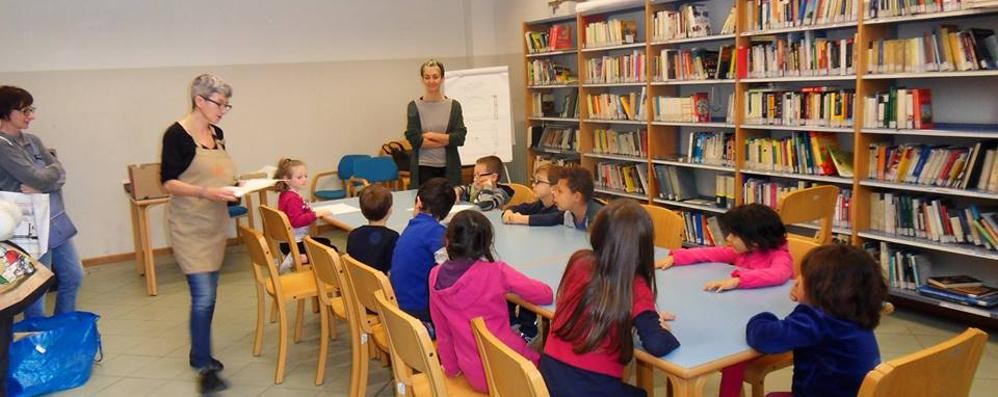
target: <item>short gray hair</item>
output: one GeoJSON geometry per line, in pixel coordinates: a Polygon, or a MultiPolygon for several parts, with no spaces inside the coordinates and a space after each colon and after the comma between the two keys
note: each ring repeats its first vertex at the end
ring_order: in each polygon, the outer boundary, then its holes
{"type": "Polygon", "coordinates": [[[228,98],[232,96],[233,91],[231,86],[222,80],[222,78],[216,75],[206,73],[198,76],[192,81],[190,89],[192,109],[195,107],[195,97],[199,97],[209,98],[212,94],[217,93],[221,94],[228,98]]]}

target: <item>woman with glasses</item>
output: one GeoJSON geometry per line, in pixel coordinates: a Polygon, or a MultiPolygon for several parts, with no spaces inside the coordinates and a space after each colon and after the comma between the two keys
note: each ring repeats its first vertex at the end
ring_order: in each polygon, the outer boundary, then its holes
{"type": "Polygon", "coordinates": [[[454,185],[461,185],[461,161],[457,148],[464,145],[467,130],[464,124],[461,106],[458,101],[445,97],[441,90],[443,83],[444,65],[432,58],[420,66],[420,73],[424,89],[424,95],[409,103],[407,110],[407,124],[405,135],[413,148],[410,167],[411,179],[411,188],[416,188],[424,182],[435,177],[445,177],[454,185]]]}
{"type": "MultiPolygon", "coordinates": [[[[52,269],[58,280],[54,314],[61,314],[76,311],[76,298],[84,276],[83,267],[72,239],[78,231],[66,212],[62,192],[66,174],[61,163],[36,135],[24,132],[34,119],[36,109],[33,105],[33,96],[22,88],[11,86],[0,86],[0,191],[17,192],[29,194],[46,192],[49,196],[50,225],[46,253],[39,258],[39,262],[52,269]]],[[[36,301],[25,309],[25,317],[44,317],[44,297],[36,301]]]]}
{"type": "Polygon", "coordinates": [[[185,275],[191,294],[190,330],[191,344],[189,362],[200,374],[199,390],[202,394],[224,390],[228,385],[217,375],[223,368],[223,364],[212,356],[211,341],[211,328],[220,270],[225,252],[228,220],[227,203],[237,200],[232,191],[224,189],[236,182],[234,163],[226,152],[223,132],[217,125],[231,107],[228,103],[233,89],[219,77],[211,74],[202,74],[194,79],[190,87],[191,109],[189,113],[167,128],[163,136],[161,160],[161,179],[163,186],[171,195],[167,216],[174,257],[185,275]]]}

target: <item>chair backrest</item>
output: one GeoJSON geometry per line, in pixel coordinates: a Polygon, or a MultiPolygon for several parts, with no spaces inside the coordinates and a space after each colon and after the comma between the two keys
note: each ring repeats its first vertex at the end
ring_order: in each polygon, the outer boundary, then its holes
{"type": "Polygon", "coordinates": [[[795,191],[787,195],[779,202],[777,210],[783,223],[787,225],[810,222],[820,219],[820,227],[813,239],[821,244],[828,243],[831,239],[832,224],[835,213],[835,206],[839,191],[838,187],[830,185],[823,185],[795,191]]]}
{"type": "Polygon", "coordinates": [[[281,211],[265,205],[260,205],[259,208],[261,215],[263,227],[263,234],[266,238],[270,246],[271,253],[275,254],[281,252],[278,248],[280,243],[284,243],[288,244],[295,271],[301,270],[302,265],[300,255],[294,235],[294,232],[286,215],[281,211]]]}
{"type": "MultiPolygon", "coordinates": [[[[443,372],[434,345],[424,324],[414,317],[401,310],[393,301],[389,301],[380,289],[373,294],[379,307],[379,316],[386,329],[391,349],[391,357],[396,377],[397,387],[401,384],[409,390],[414,383],[413,378],[420,376],[425,376],[430,386],[431,396],[444,397],[448,395],[443,372]]],[[[404,394],[412,394],[411,391],[404,394]]]]}
{"type": "MultiPolygon", "coordinates": [[[[347,255],[342,256],[343,263],[349,277],[353,292],[356,296],[356,300],[360,305],[357,312],[363,312],[364,309],[372,311],[376,313],[380,310],[374,296],[375,291],[384,290],[384,294],[390,301],[395,302],[395,298],[394,291],[389,280],[385,274],[347,255]]],[[[365,322],[361,322],[362,329],[367,333],[373,332],[369,325],[365,322]]]]}
{"type": "Polygon", "coordinates": [[[337,167],[337,174],[341,180],[346,181],[354,174],[354,162],[359,159],[369,158],[372,156],[365,154],[349,154],[341,157],[337,167]]]}
{"type": "Polygon", "coordinates": [[[988,337],[986,333],[976,328],[969,328],[963,333],[936,345],[880,364],[866,375],[858,393],[859,397],[913,396],[935,397],[947,396],[951,397],[968,396],[974,376],[988,337]]]}
{"type": "Polygon", "coordinates": [[[682,243],[685,231],[685,225],[683,217],[677,213],[668,209],[661,207],[652,205],[642,204],[641,206],[647,211],[652,221],[654,230],[654,244],[657,246],[670,249],[677,249],[682,247],[682,243]]]}
{"type": "Polygon", "coordinates": [[[507,207],[518,205],[523,203],[532,202],[537,200],[536,196],[531,188],[525,185],[514,183],[507,184],[514,190],[514,194],[511,198],[507,205],[507,207]]]}
{"type": "Polygon", "coordinates": [[[317,242],[310,236],[306,236],[303,240],[307,254],[310,259],[316,278],[318,295],[321,302],[327,306],[331,304],[331,300],[337,291],[342,291],[342,285],[336,276],[337,268],[342,268],[338,254],[332,248],[317,242]]]}
{"type": "Polygon", "coordinates": [[[275,296],[280,296],[281,292],[281,285],[278,280],[279,274],[274,262],[268,246],[262,234],[253,229],[243,225],[239,225],[238,227],[241,240],[247,248],[254,277],[259,286],[263,288],[268,288],[273,291],[275,296]]]}
{"type": "Polygon", "coordinates": [[[800,275],[801,265],[804,256],[813,249],[822,245],[811,239],[788,234],[787,239],[788,247],[793,261],[794,277],[800,275]]]}
{"type": "Polygon", "coordinates": [[[354,172],[353,176],[365,179],[371,183],[383,183],[397,180],[399,176],[399,171],[397,166],[392,158],[387,156],[379,156],[359,159],[354,162],[354,172]]]}
{"type": "Polygon", "coordinates": [[[472,319],[471,324],[484,369],[488,385],[490,397],[548,397],[549,393],[543,378],[534,364],[500,340],[488,329],[482,316],[472,319]]]}

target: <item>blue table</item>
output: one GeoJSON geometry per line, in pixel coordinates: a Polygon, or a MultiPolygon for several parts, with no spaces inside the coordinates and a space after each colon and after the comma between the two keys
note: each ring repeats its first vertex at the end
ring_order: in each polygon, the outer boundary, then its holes
{"type": "MultiPolygon", "coordinates": [[[[707,281],[728,277],[732,269],[730,265],[718,263],[708,263],[691,266],[676,266],[656,273],[657,305],[659,309],[674,313],[677,318],[672,324],[672,331],[681,343],[680,347],[666,356],[655,357],[637,348],[639,384],[652,395],[654,388],[651,368],[657,368],[663,371],[669,379],[675,396],[700,396],[707,376],[729,365],[754,358],[761,355],[746,345],[745,338],[745,325],[750,317],[762,311],[770,311],[781,317],[790,313],[795,305],[788,297],[791,283],[776,287],[715,293],[702,291],[702,287],[707,281]]],[[[556,291],[569,258],[576,250],[590,247],[586,233],[565,227],[531,227],[502,224],[499,210],[484,213],[493,223],[495,230],[495,249],[497,257],[529,276],[546,283],[556,291]]],[[[394,209],[387,226],[401,232],[412,217],[411,209],[416,195],[414,191],[394,192],[394,209]]],[[[345,230],[349,230],[367,223],[359,211],[335,216],[333,224],[345,230]]],[[[549,318],[553,315],[554,305],[534,306],[510,297],[514,301],[549,318]]],[[[334,201],[359,208],[356,197],[334,201]]],[[[656,258],[664,257],[668,250],[656,248],[656,258]]]]}

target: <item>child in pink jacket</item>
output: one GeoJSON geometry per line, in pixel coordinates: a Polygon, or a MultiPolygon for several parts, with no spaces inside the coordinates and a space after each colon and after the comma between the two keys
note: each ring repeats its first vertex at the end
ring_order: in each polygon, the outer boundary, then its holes
{"type": "MultiPolygon", "coordinates": [[[[685,265],[708,262],[720,262],[732,264],[736,267],[727,279],[710,281],[704,286],[704,290],[718,292],[738,288],[757,288],[784,284],[794,276],[793,261],[787,245],[785,227],[776,212],[768,206],[757,204],[749,204],[734,208],[719,216],[719,221],[727,246],[686,249],[678,249],[671,252],[669,256],[657,263],[656,268],[665,269],[674,265],[685,265]]],[[[719,396],[724,397],[741,396],[744,363],[738,363],[723,369],[719,396]]]]}
{"type": "Polygon", "coordinates": [[[445,373],[450,377],[462,373],[476,391],[487,392],[487,383],[470,322],[474,317],[483,317],[489,330],[508,346],[517,351],[536,364],[539,359],[539,353],[529,348],[526,342],[511,328],[505,295],[510,292],[516,294],[526,301],[538,305],[547,305],[553,302],[553,290],[546,284],[523,275],[505,263],[494,259],[491,250],[493,243],[493,230],[490,221],[478,211],[467,210],[457,213],[449,223],[445,237],[445,247],[450,259],[432,269],[429,275],[430,295],[429,300],[430,312],[436,331],[439,357],[445,373]]]}

